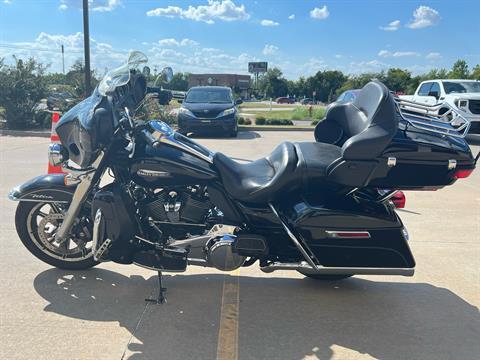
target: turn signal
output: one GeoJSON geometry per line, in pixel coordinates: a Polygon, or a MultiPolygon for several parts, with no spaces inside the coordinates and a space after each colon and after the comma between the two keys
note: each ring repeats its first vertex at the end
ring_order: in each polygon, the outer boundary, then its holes
{"type": "Polygon", "coordinates": [[[453,178],[456,179],[467,178],[472,173],[474,169],[472,168],[470,169],[460,169],[456,170],[454,174],[453,173],[453,178]]]}

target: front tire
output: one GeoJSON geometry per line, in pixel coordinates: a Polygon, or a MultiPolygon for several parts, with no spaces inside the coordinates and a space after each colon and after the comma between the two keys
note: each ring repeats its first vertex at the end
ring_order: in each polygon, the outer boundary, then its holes
{"type": "Polygon", "coordinates": [[[93,258],[91,243],[91,222],[84,215],[71,232],[79,233],[74,235],[62,244],[56,245],[55,234],[62,220],[62,204],[50,203],[24,202],[22,201],[18,204],[15,216],[15,223],[18,236],[24,245],[35,257],[48,264],[61,269],[72,270],[82,270],[90,268],[98,264],[93,258]]]}

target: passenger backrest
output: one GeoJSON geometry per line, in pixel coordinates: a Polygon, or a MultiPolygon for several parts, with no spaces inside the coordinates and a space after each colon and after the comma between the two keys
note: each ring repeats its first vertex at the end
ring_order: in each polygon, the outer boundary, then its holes
{"type": "Polygon", "coordinates": [[[345,112],[342,125],[346,134],[349,138],[345,142],[342,147],[342,158],[349,160],[365,160],[377,158],[389,144],[396,132],[398,127],[398,121],[395,110],[394,100],[387,87],[378,81],[372,81],[362,89],[353,103],[346,104],[349,108],[345,112]]]}

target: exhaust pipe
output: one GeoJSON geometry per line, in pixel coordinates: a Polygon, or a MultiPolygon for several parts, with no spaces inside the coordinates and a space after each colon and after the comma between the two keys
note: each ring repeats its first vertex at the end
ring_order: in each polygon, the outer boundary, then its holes
{"type": "Polygon", "coordinates": [[[414,276],[414,268],[376,268],[354,267],[329,267],[317,266],[313,267],[305,262],[299,263],[283,263],[275,262],[270,265],[259,268],[266,273],[270,273],[279,270],[295,270],[305,274],[337,275],[389,275],[414,276]]]}

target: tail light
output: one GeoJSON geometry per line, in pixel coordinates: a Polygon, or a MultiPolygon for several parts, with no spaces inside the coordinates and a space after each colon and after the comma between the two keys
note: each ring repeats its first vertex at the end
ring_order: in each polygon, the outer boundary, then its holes
{"type": "Polygon", "coordinates": [[[390,200],[393,202],[396,208],[401,209],[405,207],[406,202],[406,198],[405,194],[401,191],[399,191],[394,195],[392,196],[390,200]]]}
{"type": "Polygon", "coordinates": [[[456,179],[467,178],[472,173],[474,169],[472,168],[470,169],[460,169],[456,170],[454,174],[453,173],[453,178],[456,179]]]}

